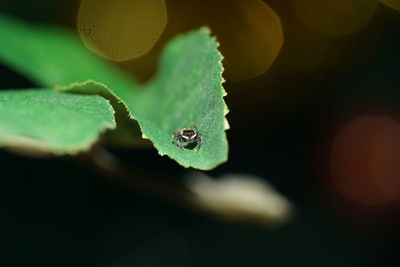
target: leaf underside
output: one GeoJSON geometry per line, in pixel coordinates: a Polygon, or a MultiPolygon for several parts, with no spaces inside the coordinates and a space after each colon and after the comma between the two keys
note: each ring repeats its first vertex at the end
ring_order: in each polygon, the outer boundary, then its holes
{"type": "MultiPolygon", "coordinates": [[[[0,46],[0,60],[10,67],[26,76],[41,86],[54,88],[58,91],[80,94],[98,95],[108,99],[116,112],[117,129],[112,140],[122,144],[136,144],[140,134],[136,129],[140,128],[143,137],[149,139],[161,155],[167,155],[183,166],[201,169],[211,169],[227,160],[228,145],[225,131],[228,127],[225,116],[228,111],[223,99],[225,92],[222,86],[222,57],[217,48],[218,44],[205,28],[178,37],[167,45],[162,56],[158,73],[151,82],[140,86],[133,80],[87,50],[76,36],[68,31],[46,27],[27,25],[6,17],[0,17],[0,35],[2,39],[0,46]],[[195,124],[203,137],[202,150],[182,150],[170,142],[172,132],[195,124]]],[[[0,116],[0,126],[3,120],[0,116]]]]}

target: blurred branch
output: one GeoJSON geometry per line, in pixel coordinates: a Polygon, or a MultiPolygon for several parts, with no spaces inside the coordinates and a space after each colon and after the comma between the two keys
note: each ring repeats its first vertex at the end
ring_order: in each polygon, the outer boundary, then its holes
{"type": "Polygon", "coordinates": [[[170,178],[166,176],[143,171],[132,166],[128,167],[124,165],[108,151],[102,148],[95,148],[90,153],[82,155],[80,159],[92,169],[105,178],[113,182],[118,182],[128,186],[134,190],[139,192],[148,194],[182,207],[210,215],[215,215],[226,220],[237,222],[252,224],[259,224],[265,226],[275,226],[284,223],[291,217],[292,211],[292,206],[288,200],[280,194],[270,185],[257,177],[240,174],[231,174],[223,176],[221,179],[214,179],[200,172],[192,172],[185,178],[185,183],[171,182],[170,178]]]}
{"type": "Polygon", "coordinates": [[[117,182],[128,186],[133,190],[155,196],[167,200],[176,204],[183,205],[191,193],[183,186],[169,181],[168,177],[162,176],[155,173],[145,172],[131,165],[128,167],[125,165],[111,153],[105,149],[98,147],[100,148],[95,148],[89,153],[81,155],[80,160],[88,167],[99,175],[113,182],[117,182]]]}

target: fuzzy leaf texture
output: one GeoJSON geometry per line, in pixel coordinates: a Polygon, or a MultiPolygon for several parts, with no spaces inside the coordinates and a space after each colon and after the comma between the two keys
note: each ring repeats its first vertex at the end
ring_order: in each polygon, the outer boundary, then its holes
{"type": "Polygon", "coordinates": [[[42,152],[51,152],[57,155],[68,154],[74,154],[79,151],[89,149],[92,144],[97,140],[100,133],[108,129],[114,129],[116,125],[113,114],[114,112],[112,107],[107,100],[99,96],[80,95],[55,92],[51,90],[9,90],[0,92],[0,146],[29,150],[34,150],[42,152]]]}
{"type": "MultiPolygon", "coordinates": [[[[177,37],[166,46],[162,55],[158,73],[151,82],[143,85],[138,84],[130,77],[117,70],[110,64],[91,53],[74,34],[63,29],[26,24],[4,16],[0,16],[0,59],[3,64],[26,76],[41,87],[54,88],[58,91],[68,92],[73,96],[77,94],[97,95],[109,100],[116,112],[117,128],[113,139],[108,140],[118,143],[135,143],[138,137],[137,126],[141,129],[141,136],[150,140],[160,155],[167,155],[183,166],[201,169],[211,169],[227,160],[228,146],[225,131],[228,127],[225,116],[228,111],[223,99],[225,92],[222,86],[222,57],[217,48],[218,44],[205,28],[177,37]],[[181,150],[171,142],[171,132],[195,124],[203,136],[203,143],[200,151],[190,150],[181,150]]],[[[20,117],[20,122],[25,123],[30,117],[20,117]]],[[[74,150],[87,149],[83,146],[74,150]]],[[[3,121],[0,116],[0,126],[3,121]]]]}

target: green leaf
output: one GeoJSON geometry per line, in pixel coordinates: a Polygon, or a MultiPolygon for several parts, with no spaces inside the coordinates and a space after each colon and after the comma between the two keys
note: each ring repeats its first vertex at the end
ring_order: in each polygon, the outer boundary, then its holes
{"type": "Polygon", "coordinates": [[[75,154],[80,151],[89,149],[93,143],[97,141],[100,134],[108,129],[114,129],[116,125],[113,114],[114,110],[107,100],[99,96],[80,95],[63,93],[58,93],[51,90],[16,90],[0,91],[0,146],[4,146],[12,148],[34,150],[38,150],[42,152],[50,152],[57,155],[66,154],[75,154]]]}
{"type": "Polygon", "coordinates": [[[120,72],[107,63],[88,51],[76,35],[66,29],[47,26],[26,24],[11,18],[0,15],[0,34],[1,38],[0,47],[0,61],[29,78],[34,82],[45,88],[50,88],[56,85],[63,85],[90,80],[95,80],[98,82],[106,84],[110,87],[117,93],[127,91],[132,92],[135,88],[135,84],[133,80],[120,72]]]}
{"type": "MultiPolygon", "coordinates": [[[[64,30],[35,26],[29,26],[5,17],[0,17],[0,35],[2,39],[0,46],[0,57],[7,65],[24,74],[42,86],[53,86],[67,92],[91,94],[98,94],[110,100],[117,112],[117,133],[135,133],[135,127],[128,119],[138,121],[143,137],[151,140],[160,155],[167,155],[183,166],[201,169],[211,169],[225,161],[227,157],[228,147],[225,131],[228,127],[225,117],[227,109],[223,99],[225,92],[222,86],[222,57],[217,48],[218,45],[207,29],[203,29],[178,37],[167,45],[161,60],[159,73],[149,84],[138,85],[131,79],[89,52],[75,35],[64,30]],[[190,150],[181,150],[170,141],[172,132],[195,124],[203,137],[203,144],[200,151],[190,150]]],[[[122,135],[116,135],[123,139],[122,135]]]]}
{"type": "Polygon", "coordinates": [[[225,116],[228,111],[223,99],[225,92],[222,86],[223,79],[221,75],[223,70],[221,62],[223,58],[217,49],[217,44],[214,39],[210,38],[208,30],[203,29],[180,37],[171,42],[165,49],[160,65],[160,71],[154,80],[146,85],[142,93],[137,97],[132,99],[129,106],[138,110],[140,115],[147,119],[150,123],[143,124],[139,122],[145,135],[149,137],[161,154],[166,154],[178,161],[185,166],[195,166],[201,169],[210,169],[227,159],[228,146],[225,133],[228,126],[225,116]],[[177,146],[171,145],[170,141],[172,132],[195,124],[203,136],[203,144],[200,152],[180,150],[177,146]]]}

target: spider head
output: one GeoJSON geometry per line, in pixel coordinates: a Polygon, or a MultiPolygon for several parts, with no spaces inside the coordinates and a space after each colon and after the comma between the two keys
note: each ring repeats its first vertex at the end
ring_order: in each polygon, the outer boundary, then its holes
{"type": "Polygon", "coordinates": [[[180,134],[181,138],[186,142],[192,143],[197,141],[197,137],[198,135],[197,131],[190,129],[184,129],[186,130],[182,130],[180,134]]]}

